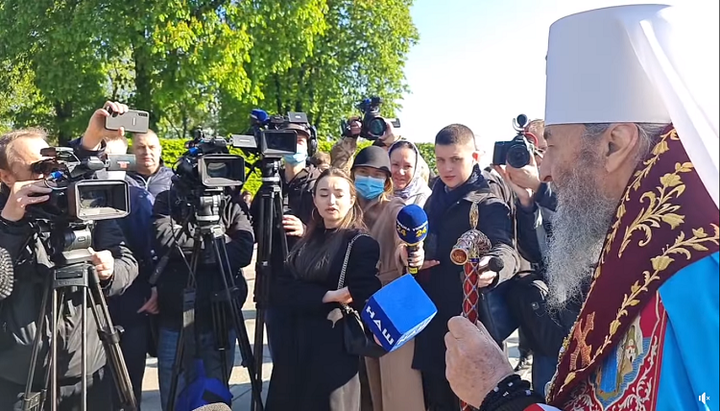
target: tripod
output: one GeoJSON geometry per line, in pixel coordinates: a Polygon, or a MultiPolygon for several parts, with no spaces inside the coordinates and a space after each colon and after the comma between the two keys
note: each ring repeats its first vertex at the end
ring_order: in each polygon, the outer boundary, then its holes
{"type": "Polygon", "coordinates": [[[78,291],[82,293],[81,308],[81,410],[87,410],[88,369],[87,364],[87,337],[88,325],[86,315],[89,301],[99,336],[102,343],[119,396],[120,403],[124,411],[134,411],[138,408],[130,379],[119,344],[120,332],[113,326],[97,273],[94,269],[88,249],[92,244],[92,223],[86,222],[75,226],[69,225],[50,234],[50,241],[64,251],[54,254],[51,260],[57,265],[53,268],[44,292],[31,355],[31,361],[23,401],[23,411],[40,411],[44,409],[49,390],[51,411],[56,411],[58,404],[58,324],[64,313],[63,309],[74,310],[72,294],[78,291]],[[44,332],[48,301],[50,299],[50,352],[49,365],[45,377],[45,388],[40,391],[33,391],[33,383],[44,332]]]}
{"type": "MultiPolygon", "coordinates": [[[[272,268],[273,233],[279,231],[280,227],[275,226],[280,223],[283,213],[282,190],[280,183],[279,162],[264,158],[261,162],[261,173],[262,185],[259,190],[259,214],[256,218],[260,225],[257,235],[258,251],[256,267],[255,288],[256,318],[254,347],[255,361],[257,365],[255,379],[262,380],[262,372],[264,337],[265,318],[271,284],[272,268]]],[[[288,251],[287,239],[285,234],[279,235],[281,252],[283,261],[287,259],[288,251]]],[[[257,409],[254,405],[259,403],[255,398],[256,394],[259,399],[262,393],[253,391],[253,401],[251,405],[251,411],[261,411],[262,407],[257,409]]]]}
{"type": "Polygon", "coordinates": [[[248,369],[254,401],[260,411],[264,410],[260,395],[262,389],[260,381],[256,377],[256,366],[245,325],[240,302],[238,297],[239,291],[232,272],[224,239],[224,230],[220,222],[219,212],[223,203],[222,189],[218,190],[205,189],[198,199],[193,217],[196,224],[191,261],[188,263],[180,246],[175,241],[175,246],[189,269],[188,281],[183,300],[183,327],[181,327],[173,367],[169,396],[168,411],[174,411],[175,407],[178,381],[184,361],[186,364],[195,350],[185,350],[185,333],[190,332],[194,334],[194,311],[197,268],[202,257],[208,263],[217,265],[224,290],[212,296],[212,319],[215,338],[218,342],[221,355],[223,382],[227,385],[231,371],[226,366],[228,328],[225,308],[229,309],[242,359],[242,365],[248,369]]]}

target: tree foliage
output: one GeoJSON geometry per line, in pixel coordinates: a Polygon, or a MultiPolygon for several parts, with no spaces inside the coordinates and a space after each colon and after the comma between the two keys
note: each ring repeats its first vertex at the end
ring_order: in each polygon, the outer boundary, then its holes
{"type": "Polygon", "coordinates": [[[6,0],[0,3],[0,96],[9,98],[0,103],[3,128],[40,125],[64,142],[82,132],[92,111],[110,98],[151,112],[151,127],[166,137],[187,138],[194,127],[206,127],[222,134],[244,131],[248,124],[248,112],[259,106],[271,113],[305,111],[324,137],[335,133],[339,119],[351,113],[355,102],[366,95],[378,95],[386,99],[385,115],[393,116],[396,102],[407,88],[403,73],[405,56],[418,37],[409,12],[411,0],[39,0],[28,1],[6,0]]]}

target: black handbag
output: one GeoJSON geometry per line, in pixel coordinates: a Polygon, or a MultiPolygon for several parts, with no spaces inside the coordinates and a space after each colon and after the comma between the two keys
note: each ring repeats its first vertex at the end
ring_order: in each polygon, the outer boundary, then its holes
{"type": "MultiPolygon", "coordinates": [[[[348,305],[340,304],[342,313],[342,321],[344,344],[346,352],[352,355],[377,358],[381,357],[387,353],[384,348],[376,343],[372,334],[363,322],[358,312],[353,308],[348,305]]],[[[366,234],[358,234],[350,240],[346,252],[337,288],[338,290],[344,287],[346,271],[353,244],[357,239],[366,234]]]]}

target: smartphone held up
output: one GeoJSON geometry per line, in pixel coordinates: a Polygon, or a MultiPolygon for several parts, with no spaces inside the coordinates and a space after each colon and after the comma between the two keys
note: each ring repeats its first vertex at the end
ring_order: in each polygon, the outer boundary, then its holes
{"type": "Polygon", "coordinates": [[[123,113],[118,113],[109,108],[107,108],[110,115],[106,117],[105,128],[109,130],[118,130],[123,127],[125,132],[134,133],[146,133],[149,128],[149,113],[145,111],[131,109],[123,113]]]}

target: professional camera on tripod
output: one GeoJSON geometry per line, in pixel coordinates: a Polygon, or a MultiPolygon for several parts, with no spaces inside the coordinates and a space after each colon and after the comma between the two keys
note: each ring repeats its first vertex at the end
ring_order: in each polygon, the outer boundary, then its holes
{"type": "Polygon", "coordinates": [[[77,291],[82,291],[81,344],[82,389],[81,396],[81,409],[87,409],[88,369],[88,354],[87,341],[88,326],[86,317],[88,300],[123,410],[137,410],[137,404],[119,344],[120,332],[112,323],[98,274],[94,269],[91,251],[95,222],[125,217],[129,214],[128,185],[123,181],[93,180],[95,173],[100,170],[114,171],[131,170],[134,165],[134,156],[109,156],[105,158],[91,157],[81,160],[77,158],[71,148],[42,148],[41,155],[47,158],[32,164],[32,173],[46,175],[46,185],[52,189],[49,200],[42,204],[28,206],[27,215],[39,229],[39,236],[50,260],[54,265],[42,300],[35,338],[33,342],[30,367],[23,402],[23,410],[43,410],[48,399],[52,411],[57,408],[58,388],[58,319],[64,317],[63,309],[69,306],[77,291]],[[50,348],[45,388],[39,391],[33,391],[34,376],[43,344],[46,316],[50,317],[50,348]]]}
{"type": "Polygon", "coordinates": [[[531,157],[536,150],[534,144],[528,141],[524,131],[529,123],[528,117],[523,114],[519,114],[513,121],[513,127],[517,133],[515,137],[509,141],[495,142],[492,163],[494,165],[508,165],[514,168],[519,169],[531,163],[531,157]]]}
{"type": "MultiPolygon", "coordinates": [[[[256,378],[260,379],[262,375],[262,366],[265,325],[273,273],[283,268],[276,265],[285,261],[288,254],[288,241],[282,224],[283,216],[292,212],[285,206],[287,193],[283,193],[281,174],[281,159],[285,156],[297,154],[298,148],[298,133],[307,134],[307,155],[312,156],[317,150],[318,145],[317,132],[310,124],[306,114],[301,112],[290,112],[285,116],[280,115],[270,116],[263,110],[256,109],[251,112],[251,127],[248,135],[234,135],[233,139],[235,147],[241,147],[246,154],[258,157],[257,161],[251,166],[252,170],[260,170],[262,184],[253,203],[256,239],[258,244],[254,295],[256,306],[255,340],[256,378]]],[[[254,399],[251,409],[257,411],[259,402],[254,399]]],[[[253,397],[260,394],[253,393],[253,397]]]]}
{"type": "MultiPolygon", "coordinates": [[[[224,138],[206,136],[201,130],[195,130],[193,139],[186,144],[188,150],[176,163],[172,189],[168,192],[170,209],[173,242],[170,249],[162,257],[150,280],[150,284],[155,284],[173,254],[179,257],[188,271],[188,280],[183,293],[183,315],[173,367],[168,399],[167,410],[192,409],[206,404],[207,392],[227,403],[232,399],[227,383],[232,370],[228,368],[228,338],[231,329],[235,331],[243,365],[249,370],[252,391],[260,393],[262,381],[255,378],[255,363],[242,311],[244,295],[236,280],[240,267],[233,268],[226,241],[231,222],[223,218],[225,211],[234,207],[228,194],[230,187],[241,187],[245,181],[245,162],[242,156],[229,154],[230,143],[224,138]],[[186,378],[204,366],[199,361],[200,354],[196,344],[195,313],[199,303],[209,304],[212,327],[211,331],[221,358],[222,378],[206,378],[188,385],[178,394],[178,381],[183,370],[186,378]],[[183,236],[192,237],[192,243],[178,240],[183,236]],[[181,226],[179,232],[175,232],[176,223],[181,226]],[[193,248],[189,253],[184,247],[193,248]]],[[[249,254],[253,244],[248,240],[249,254]]],[[[158,197],[156,207],[162,198],[158,197]]]]}
{"type": "MultiPolygon", "coordinates": [[[[354,107],[363,113],[362,118],[341,121],[341,135],[344,137],[358,137],[352,133],[351,121],[359,121],[361,124],[360,136],[368,140],[375,141],[382,137],[387,130],[386,119],[380,116],[380,107],[384,101],[379,97],[365,98],[354,107]]],[[[390,120],[394,128],[400,128],[400,122],[398,118],[390,120]]]]}

